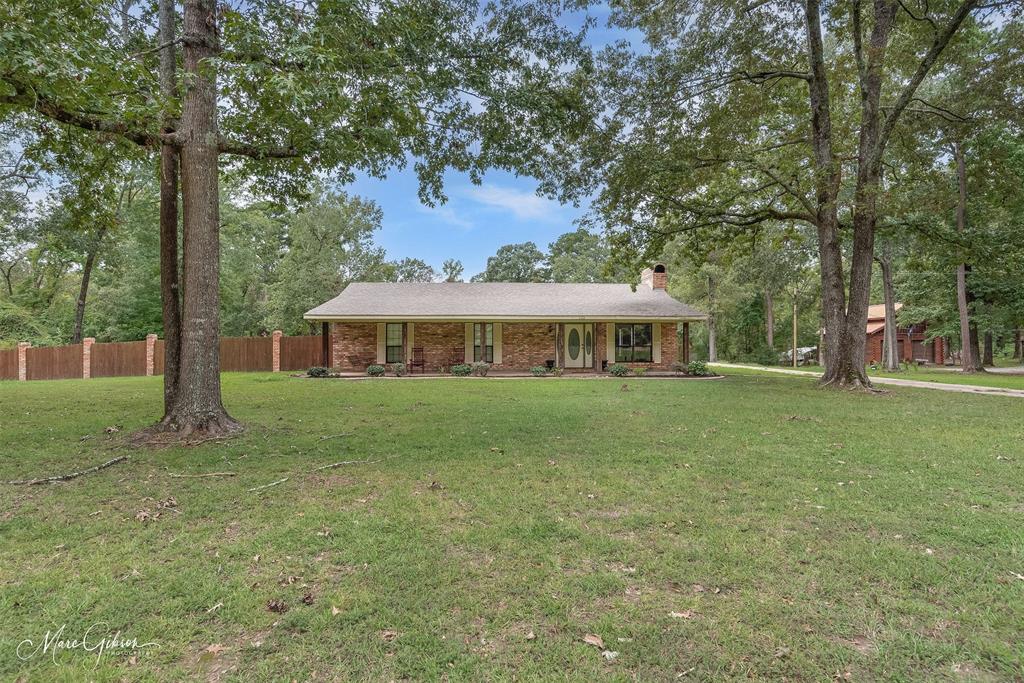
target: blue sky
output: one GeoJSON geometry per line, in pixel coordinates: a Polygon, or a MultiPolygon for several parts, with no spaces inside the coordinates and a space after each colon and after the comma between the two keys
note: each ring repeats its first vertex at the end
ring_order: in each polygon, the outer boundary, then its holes
{"type": "MultiPolygon", "coordinates": [[[[586,211],[586,205],[578,208],[536,196],[536,180],[498,171],[489,172],[480,186],[473,185],[466,175],[455,172],[446,174],[445,187],[449,202],[432,209],[420,204],[417,194],[418,185],[414,170],[408,168],[392,171],[385,180],[362,177],[342,189],[375,201],[382,208],[384,215],[382,228],[375,237],[375,241],[386,249],[390,259],[413,257],[422,259],[438,270],[445,259],[454,258],[463,262],[466,279],[484,270],[487,258],[504,244],[533,241],[543,250],[561,234],[577,229],[572,222],[586,211]]],[[[629,38],[637,45],[639,35],[607,27],[608,9],[606,5],[594,5],[586,13],[578,12],[566,16],[564,24],[578,30],[588,15],[596,21],[588,33],[588,42],[595,50],[617,39],[629,38]]]]}
{"type": "Polygon", "coordinates": [[[422,259],[438,270],[445,259],[455,258],[463,262],[466,279],[484,270],[487,258],[502,245],[515,242],[533,241],[543,250],[562,233],[574,230],[573,220],[582,214],[584,210],[536,196],[536,181],[499,171],[489,172],[481,185],[473,185],[467,176],[455,172],[447,173],[445,187],[448,203],[432,208],[420,204],[417,193],[418,183],[413,169],[392,171],[387,179],[360,178],[344,190],[374,200],[382,208],[384,216],[382,229],[375,235],[375,242],[386,249],[389,259],[413,257],[422,259]]]}

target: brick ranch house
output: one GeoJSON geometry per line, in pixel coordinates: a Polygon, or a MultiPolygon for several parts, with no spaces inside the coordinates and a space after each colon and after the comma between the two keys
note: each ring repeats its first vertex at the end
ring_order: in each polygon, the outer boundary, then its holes
{"type": "Polygon", "coordinates": [[[623,284],[518,283],[353,283],[335,298],[305,313],[304,319],[322,322],[331,339],[327,354],[330,366],[342,372],[365,372],[368,365],[407,362],[411,371],[441,372],[456,364],[486,360],[495,370],[522,371],[541,365],[595,373],[618,361],[632,367],[671,370],[674,364],[689,361],[689,322],[706,320],[706,315],[668,295],[665,267],[644,269],[639,286],[623,284]]]}
{"type": "MultiPolygon", "coordinates": [[[[897,339],[898,357],[903,361],[909,362],[922,361],[939,365],[944,364],[944,344],[941,336],[932,340],[927,340],[927,324],[922,322],[907,327],[897,326],[897,339]]],[[[885,304],[869,305],[866,329],[867,334],[865,359],[867,363],[881,363],[883,358],[883,345],[885,325],[885,304]]],[[[897,313],[902,307],[902,303],[895,303],[897,313]]]]}

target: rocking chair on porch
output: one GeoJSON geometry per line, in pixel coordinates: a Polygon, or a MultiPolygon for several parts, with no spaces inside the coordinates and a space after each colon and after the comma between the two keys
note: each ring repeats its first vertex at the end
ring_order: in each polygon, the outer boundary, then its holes
{"type": "Polygon", "coordinates": [[[421,374],[425,373],[425,366],[424,349],[421,347],[416,347],[411,349],[411,355],[409,365],[409,370],[410,374],[414,373],[416,367],[420,368],[421,374]]]}

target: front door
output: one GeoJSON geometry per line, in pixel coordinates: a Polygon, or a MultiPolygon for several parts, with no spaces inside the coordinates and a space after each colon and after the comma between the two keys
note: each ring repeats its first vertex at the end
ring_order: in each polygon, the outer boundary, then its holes
{"type": "Polygon", "coordinates": [[[565,324],[565,368],[593,368],[593,356],[594,344],[592,324],[565,324]]]}

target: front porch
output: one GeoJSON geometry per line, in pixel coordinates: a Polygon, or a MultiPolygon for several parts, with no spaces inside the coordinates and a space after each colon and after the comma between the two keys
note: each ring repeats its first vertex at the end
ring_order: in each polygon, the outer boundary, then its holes
{"type": "Polygon", "coordinates": [[[398,320],[381,322],[360,320],[338,320],[323,323],[330,336],[328,365],[340,373],[364,374],[368,366],[402,362],[414,374],[447,374],[453,365],[485,361],[492,364],[491,374],[515,373],[520,375],[535,367],[559,368],[565,373],[593,374],[604,370],[613,363],[621,363],[630,367],[667,372],[689,361],[689,321],[572,321],[494,320],[466,321],[398,320]]]}

